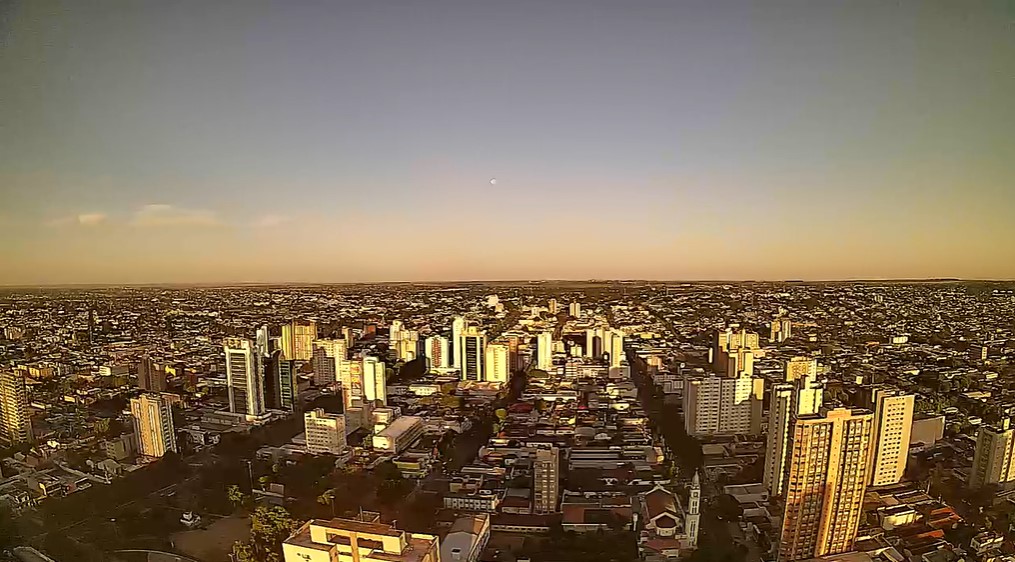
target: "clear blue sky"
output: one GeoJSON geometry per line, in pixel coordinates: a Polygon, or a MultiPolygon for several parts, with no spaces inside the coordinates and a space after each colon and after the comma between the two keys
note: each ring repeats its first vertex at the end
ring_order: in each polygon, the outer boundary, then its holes
{"type": "Polygon", "coordinates": [[[557,278],[700,278],[1015,277],[1015,10],[1010,2],[882,2],[486,1],[419,2],[12,2],[1,7],[0,102],[0,284],[257,281],[330,281],[557,278]]]}

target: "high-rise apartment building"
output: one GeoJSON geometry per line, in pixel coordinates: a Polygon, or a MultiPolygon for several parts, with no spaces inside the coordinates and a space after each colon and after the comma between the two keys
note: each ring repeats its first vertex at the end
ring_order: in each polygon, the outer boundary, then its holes
{"type": "Polygon", "coordinates": [[[507,343],[491,343],[486,346],[485,370],[484,380],[488,382],[503,383],[507,383],[510,375],[509,364],[509,352],[507,343]]]}
{"type": "Polygon", "coordinates": [[[258,352],[255,343],[248,339],[242,338],[224,338],[223,345],[226,362],[226,372],[230,412],[251,416],[259,416],[264,414],[265,410],[264,388],[262,358],[258,352]]]}
{"type": "Polygon", "coordinates": [[[486,340],[485,334],[474,327],[470,327],[460,337],[460,342],[459,347],[462,355],[460,365],[462,380],[481,381],[484,371],[484,367],[486,340]]]}
{"type": "Polygon", "coordinates": [[[452,347],[452,352],[450,365],[454,368],[461,370],[462,366],[462,356],[463,352],[461,347],[462,343],[462,336],[464,335],[467,325],[464,317],[459,316],[454,318],[452,325],[451,343],[452,347]]]}
{"type": "Polygon", "coordinates": [[[689,435],[702,435],[725,434],[732,435],[759,434],[761,430],[761,422],[764,386],[764,378],[743,376],[735,378],[714,376],[689,378],[685,383],[683,400],[685,423],[685,428],[689,435]]]}
{"type": "Polygon", "coordinates": [[[287,411],[295,411],[298,400],[298,369],[294,360],[285,359],[281,349],[274,349],[269,356],[261,360],[263,370],[264,392],[266,408],[287,411]]]}
{"type": "Polygon", "coordinates": [[[328,414],[321,407],[304,413],[306,446],[307,452],[311,454],[328,454],[339,455],[347,447],[345,420],[344,414],[328,414]]]}
{"type": "Polygon", "coordinates": [[[177,447],[175,431],[170,403],[161,395],[152,393],[147,393],[130,400],[131,413],[133,420],[135,434],[137,438],[139,455],[148,458],[160,458],[170,451],[177,452],[177,447]]]}
{"type": "Polygon", "coordinates": [[[753,366],[755,357],[761,357],[758,334],[742,328],[735,331],[732,327],[728,327],[723,331],[716,332],[716,337],[710,350],[710,360],[718,373],[731,377],[745,376],[753,376],[753,366]]]}
{"type": "Polygon", "coordinates": [[[326,520],[312,519],[305,523],[282,544],[284,562],[441,562],[439,542],[437,536],[401,531],[390,525],[380,523],[377,516],[371,519],[362,516],[356,519],[336,519],[326,520]]]}
{"type": "Polygon", "coordinates": [[[624,336],[622,331],[618,330],[608,330],[608,345],[604,346],[608,352],[610,357],[610,367],[619,367],[624,359],[624,336]]]}
{"type": "Polygon", "coordinates": [[[793,357],[786,363],[785,372],[785,382],[792,382],[798,379],[806,377],[816,377],[818,372],[817,360],[806,357],[793,357]]]}
{"type": "Polygon", "coordinates": [[[790,319],[785,317],[777,317],[770,323],[770,341],[775,342],[782,342],[791,337],[792,329],[792,323],[790,319]]]}
{"type": "Polygon", "coordinates": [[[167,378],[165,369],[158,365],[146,354],[139,360],[137,377],[138,379],[138,387],[143,390],[153,392],[164,392],[167,388],[167,378]]]}
{"type": "Polygon", "coordinates": [[[310,361],[313,355],[313,343],[317,339],[317,325],[315,321],[306,321],[295,320],[283,325],[281,341],[284,358],[303,362],[310,361]]]}
{"type": "Polygon", "coordinates": [[[580,318],[581,314],[581,303],[576,301],[569,304],[569,316],[576,318],[580,318]]]}
{"type": "Polygon", "coordinates": [[[1015,481],[1015,430],[1011,426],[1011,421],[1010,417],[1004,417],[1000,427],[988,426],[981,426],[978,432],[973,464],[968,483],[969,487],[976,488],[997,484],[1007,484],[1015,481]]]}
{"type": "Polygon", "coordinates": [[[874,431],[874,415],[868,411],[839,408],[825,413],[798,417],[793,425],[785,486],[785,508],[779,553],[779,561],[804,560],[851,551],[857,535],[866,485],[869,480],[869,459],[874,431]]]}
{"type": "Polygon", "coordinates": [[[822,404],[823,394],[823,385],[816,380],[816,375],[808,375],[790,382],[773,385],[770,393],[769,418],[763,483],[773,496],[782,496],[785,479],[785,472],[791,437],[791,430],[797,417],[819,413],[822,404]]]}
{"type": "Polygon", "coordinates": [[[385,405],[387,404],[386,387],[386,364],[375,357],[363,357],[362,362],[363,398],[369,402],[379,401],[385,405]]]}
{"type": "Polygon", "coordinates": [[[553,366],[552,362],[553,354],[553,335],[551,331],[546,331],[539,334],[536,341],[536,368],[547,372],[551,370],[553,366]]]}
{"type": "Polygon", "coordinates": [[[871,458],[872,465],[870,485],[875,486],[883,486],[898,483],[902,478],[906,469],[914,410],[915,398],[914,394],[906,394],[896,389],[884,388],[876,388],[873,393],[875,428],[875,438],[872,443],[873,451],[871,458]]]}
{"type": "Polygon", "coordinates": [[[33,435],[31,421],[28,409],[29,400],[25,380],[26,369],[18,368],[10,371],[0,371],[0,442],[9,445],[33,442],[33,435]]]}
{"type": "Polygon", "coordinates": [[[343,339],[318,339],[313,342],[312,361],[314,372],[314,385],[326,385],[337,381],[343,364],[347,359],[347,342],[343,339]]]}
{"type": "Polygon", "coordinates": [[[393,320],[389,328],[389,342],[395,342],[401,338],[401,333],[404,329],[404,323],[400,320],[393,320]]]}
{"type": "Polygon", "coordinates": [[[447,338],[439,335],[435,335],[427,338],[424,345],[424,353],[427,359],[429,369],[441,370],[450,368],[450,355],[449,342],[447,338]]]}
{"type": "Polygon", "coordinates": [[[556,315],[558,312],[558,301],[554,298],[550,298],[548,301],[548,312],[552,315],[556,315]]]}
{"type": "Polygon", "coordinates": [[[559,495],[559,450],[556,446],[548,449],[537,449],[533,465],[533,506],[535,513],[552,513],[557,511],[557,507],[559,495]]]}
{"type": "Polygon", "coordinates": [[[363,364],[362,360],[351,360],[344,363],[339,374],[342,388],[343,400],[346,411],[355,404],[362,404],[365,398],[363,364]]]}

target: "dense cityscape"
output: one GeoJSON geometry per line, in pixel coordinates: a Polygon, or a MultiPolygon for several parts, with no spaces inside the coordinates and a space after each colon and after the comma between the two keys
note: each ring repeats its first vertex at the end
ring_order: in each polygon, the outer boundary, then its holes
{"type": "Polygon", "coordinates": [[[0,550],[15,560],[113,560],[418,562],[692,561],[995,562],[1015,560],[1015,361],[1015,284],[990,282],[688,283],[580,282],[12,289],[0,291],[0,550]]]}

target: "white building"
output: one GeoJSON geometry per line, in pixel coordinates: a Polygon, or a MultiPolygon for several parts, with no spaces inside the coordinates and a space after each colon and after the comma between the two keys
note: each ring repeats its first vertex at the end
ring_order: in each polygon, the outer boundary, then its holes
{"type": "Polygon", "coordinates": [[[415,416],[402,416],[395,419],[383,430],[373,437],[373,449],[397,454],[406,449],[424,433],[424,424],[422,418],[415,416]]]}
{"type": "Polygon", "coordinates": [[[306,449],[309,454],[329,454],[338,455],[347,447],[346,435],[345,416],[341,414],[329,414],[320,408],[304,413],[305,427],[306,449]]]}
{"type": "Polygon", "coordinates": [[[686,431],[691,435],[727,434],[732,435],[759,434],[761,430],[761,422],[764,382],[763,378],[742,376],[734,378],[714,376],[688,378],[684,390],[684,410],[686,431]]]}
{"type": "Polygon", "coordinates": [[[162,395],[152,393],[139,396],[130,400],[130,406],[140,455],[149,458],[160,458],[170,451],[177,452],[177,447],[175,429],[173,423],[171,405],[162,395]]]}
{"type": "Polygon", "coordinates": [[[871,486],[883,486],[898,483],[902,478],[906,469],[915,402],[915,395],[904,393],[896,389],[879,388],[874,390],[873,396],[875,423],[873,446],[875,450],[871,456],[871,486]]]}
{"type": "MultiPolygon", "coordinates": [[[[813,374],[791,379],[795,381],[773,385],[770,394],[770,403],[764,476],[763,483],[770,493],[775,496],[782,495],[790,441],[790,431],[797,416],[818,413],[823,402],[823,385],[816,380],[816,369],[813,374]]],[[[787,380],[789,380],[789,367],[787,367],[787,380]]]]}
{"type": "Polygon", "coordinates": [[[262,416],[265,412],[263,370],[261,366],[261,359],[252,340],[242,338],[225,338],[223,345],[225,355],[229,405],[230,412],[252,417],[262,416]]]}
{"type": "Polygon", "coordinates": [[[484,378],[485,382],[503,383],[507,383],[510,375],[509,364],[509,350],[507,344],[495,343],[487,344],[486,350],[485,365],[486,372],[484,378]]]}
{"type": "Polygon", "coordinates": [[[458,518],[452,525],[450,530],[441,543],[440,550],[440,556],[441,562],[477,562],[490,537],[490,516],[486,512],[458,518]]]}
{"type": "Polygon", "coordinates": [[[312,361],[314,372],[314,385],[325,385],[338,381],[345,362],[347,361],[347,342],[343,339],[319,339],[313,341],[313,352],[312,361]]]}
{"type": "Polygon", "coordinates": [[[379,401],[384,404],[387,405],[386,382],[386,365],[381,361],[375,357],[365,357],[362,361],[363,385],[364,398],[368,401],[379,401]]]}
{"type": "Polygon", "coordinates": [[[450,355],[449,342],[446,337],[437,335],[426,338],[424,346],[424,353],[427,359],[429,370],[444,370],[450,368],[450,355]]]}
{"type": "Polygon", "coordinates": [[[552,332],[546,331],[541,333],[537,336],[536,349],[537,354],[536,361],[536,368],[548,372],[552,369],[553,365],[552,361],[553,355],[553,345],[552,332]]]}
{"type": "Polygon", "coordinates": [[[452,359],[451,366],[457,369],[461,369],[462,359],[461,337],[465,333],[466,323],[464,317],[459,316],[454,318],[452,325],[452,359]]]}

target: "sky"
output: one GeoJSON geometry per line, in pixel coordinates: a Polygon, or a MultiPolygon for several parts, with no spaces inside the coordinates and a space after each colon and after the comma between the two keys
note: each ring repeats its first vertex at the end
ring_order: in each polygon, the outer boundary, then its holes
{"type": "Polygon", "coordinates": [[[1015,4],[1003,1],[778,1],[456,0],[360,2],[156,1],[31,2],[0,2],[0,285],[259,282],[337,282],[532,279],[729,279],[1015,278],[1015,4]]]}

